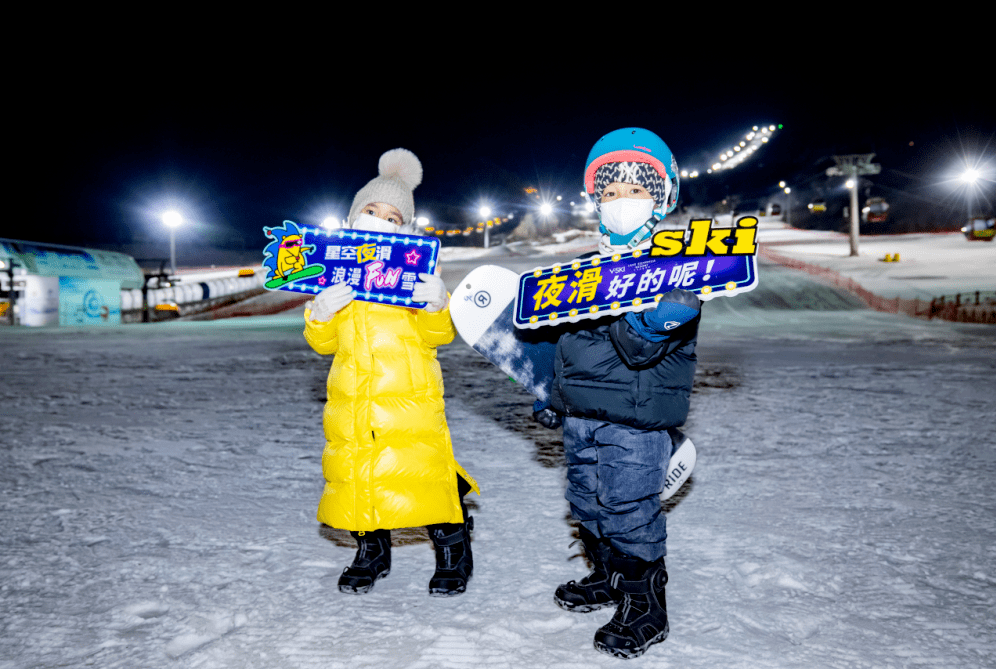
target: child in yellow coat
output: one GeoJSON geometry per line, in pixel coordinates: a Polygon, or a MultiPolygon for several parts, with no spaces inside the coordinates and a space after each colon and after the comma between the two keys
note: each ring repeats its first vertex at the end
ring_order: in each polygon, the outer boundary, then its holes
{"type": "MultiPolygon", "coordinates": [[[[322,417],[326,442],[322,462],[326,485],[318,510],[318,520],[330,526],[351,531],[359,546],[354,560],[339,579],[339,591],[358,594],[369,592],[377,580],[389,574],[391,563],[391,528],[427,526],[436,551],[437,565],[428,589],[431,595],[454,595],[464,592],[473,569],[470,534],[473,524],[462,498],[470,490],[480,493],[475,482],[455,460],[444,412],[443,383],[435,347],[451,342],[456,334],[448,311],[448,296],[440,276],[422,273],[412,297],[428,305],[422,310],[355,300],[352,287],[342,282],[325,289],[307,306],[304,337],[317,353],[335,355],[327,382],[328,400],[322,417]]],[[[414,209],[412,190],[421,182],[422,166],[412,152],[397,148],[381,156],[378,175],[355,196],[347,222],[352,228],[380,232],[411,232],[414,209]]]]}

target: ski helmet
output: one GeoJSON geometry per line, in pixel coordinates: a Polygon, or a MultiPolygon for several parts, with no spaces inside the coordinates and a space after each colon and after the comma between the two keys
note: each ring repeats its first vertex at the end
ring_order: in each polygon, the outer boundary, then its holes
{"type": "MultiPolygon", "coordinates": [[[[596,195],[596,173],[600,167],[612,163],[647,163],[663,182],[666,202],[657,202],[661,215],[665,215],[675,210],[679,188],[679,179],[677,163],[670,149],[662,139],[652,132],[641,128],[624,128],[606,134],[595,143],[587,158],[584,177],[586,193],[592,196],[596,195]]],[[[597,208],[599,203],[595,197],[597,208]]]]}

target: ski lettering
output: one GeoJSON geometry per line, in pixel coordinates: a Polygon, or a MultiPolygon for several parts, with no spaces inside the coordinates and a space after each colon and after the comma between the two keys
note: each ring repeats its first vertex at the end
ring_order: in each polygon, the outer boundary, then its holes
{"type": "Polygon", "coordinates": [[[713,219],[695,219],[690,222],[691,237],[686,245],[684,241],[685,230],[666,230],[658,232],[654,235],[652,242],[651,256],[662,256],[667,257],[679,255],[690,257],[709,255],[719,256],[740,255],[755,255],[757,250],[756,239],[756,226],[758,222],[756,217],[748,216],[738,220],[735,228],[724,228],[712,229],[713,219]]]}

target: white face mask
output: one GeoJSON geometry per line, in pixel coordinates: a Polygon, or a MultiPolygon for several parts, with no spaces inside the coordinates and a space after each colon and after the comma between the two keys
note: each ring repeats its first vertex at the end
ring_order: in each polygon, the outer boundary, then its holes
{"type": "Polygon", "coordinates": [[[619,235],[625,235],[631,233],[651,218],[656,203],[651,199],[619,198],[601,205],[601,222],[610,232],[619,235]]]}
{"type": "Polygon", "coordinates": [[[391,233],[398,233],[401,227],[378,217],[365,213],[361,213],[353,223],[352,228],[356,230],[361,230],[370,232],[391,233]]]}

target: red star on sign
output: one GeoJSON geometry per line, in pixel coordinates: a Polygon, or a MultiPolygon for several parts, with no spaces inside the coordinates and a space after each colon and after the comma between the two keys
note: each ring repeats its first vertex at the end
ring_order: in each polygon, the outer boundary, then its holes
{"type": "Polygon", "coordinates": [[[421,256],[414,248],[410,252],[405,255],[406,263],[410,265],[417,265],[418,262],[421,256]]]}

